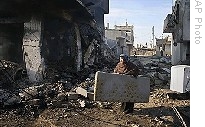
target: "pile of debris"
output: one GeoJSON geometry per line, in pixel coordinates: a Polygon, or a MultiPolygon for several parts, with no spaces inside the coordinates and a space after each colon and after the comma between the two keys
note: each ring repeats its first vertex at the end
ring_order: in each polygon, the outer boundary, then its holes
{"type": "Polygon", "coordinates": [[[0,88],[3,87],[7,87],[16,80],[18,80],[22,78],[26,77],[26,75],[27,75],[25,70],[22,65],[17,64],[13,62],[2,60],[0,60],[0,88]]]}
{"type": "MultiPolygon", "coordinates": [[[[16,108],[19,106],[24,105],[24,107],[33,107],[37,110],[42,108],[66,107],[70,106],[73,107],[90,107],[94,106],[99,105],[103,107],[100,102],[94,102],[93,99],[94,95],[93,94],[93,88],[94,84],[95,72],[99,70],[106,72],[111,72],[114,70],[109,66],[112,66],[116,63],[108,64],[109,65],[107,68],[106,63],[102,63],[100,66],[85,68],[78,72],[65,71],[65,70],[61,71],[57,70],[51,70],[50,77],[52,77],[52,82],[49,78],[39,83],[30,83],[28,77],[24,77],[22,76],[17,79],[10,75],[15,75],[16,69],[20,68],[18,64],[5,64],[9,62],[4,61],[1,67],[1,71],[4,75],[0,75],[2,79],[9,79],[7,83],[12,86],[10,90],[4,82],[0,84],[1,88],[0,89],[0,107],[5,108],[9,107],[16,108]]],[[[25,70],[21,66],[23,72],[25,70]]]]}
{"type": "Polygon", "coordinates": [[[162,85],[166,85],[167,87],[168,88],[170,84],[171,74],[171,57],[152,56],[145,56],[147,57],[142,56],[132,57],[131,62],[132,62],[139,67],[141,76],[142,75],[145,75],[149,77],[150,77],[151,83],[150,85],[153,86],[159,85],[158,86],[162,85]]]}
{"type": "MultiPolygon", "coordinates": [[[[0,70],[6,69],[2,74],[6,74],[5,71],[10,75],[8,77],[14,82],[15,88],[11,90],[3,88],[0,89],[0,103],[1,107],[4,107],[20,105],[28,105],[34,107],[40,108],[69,106],[86,107],[98,106],[103,107],[109,107],[110,103],[102,102],[104,103],[98,102],[94,102],[94,89],[95,71],[101,71],[111,73],[113,72],[113,68],[116,63],[108,64],[104,63],[99,66],[86,68],[79,72],[73,73],[75,72],[64,72],[50,73],[52,77],[54,77],[52,81],[48,80],[44,80],[43,82],[39,83],[30,83],[27,78],[21,78],[21,80],[14,79],[10,76],[11,72],[10,69],[4,67],[13,67],[11,71],[14,67],[7,63],[3,62],[3,66],[4,68],[0,70]]],[[[170,77],[170,73],[171,63],[170,58],[166,57],[158,57],[154,56],[150,57],[141,57],[137,56],[139,57],[129,59],[140,68],[141,74],[150,77],[151,81],[151,86],[162,85],[167,85],[169,88],[170,77]]],[[[18,67],[16,63],[15,65],[16,69],[18,67]]]]}

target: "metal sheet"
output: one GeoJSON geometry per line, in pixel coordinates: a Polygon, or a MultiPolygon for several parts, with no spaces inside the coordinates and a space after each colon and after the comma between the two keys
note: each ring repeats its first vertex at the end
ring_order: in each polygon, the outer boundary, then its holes
{"type": "Polygon", "coordinates": [[[112,74],[110,73],[101,72],[97,71],[95,77],[94,97],[95,102],[96,101],[121,102],[133,102],[144,103],[149,101],[150,89],[150,78],[146,77],[137,77],[137,78],[127,75],[112,74]]]}

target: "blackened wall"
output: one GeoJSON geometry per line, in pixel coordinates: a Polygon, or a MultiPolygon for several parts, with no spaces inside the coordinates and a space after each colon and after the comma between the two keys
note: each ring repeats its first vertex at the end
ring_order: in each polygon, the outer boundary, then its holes
{"type": "Polygon", "coordinates": [[[22,44],[23,33],[24,31],[23,23],[19,23],[17,24],[0,24],[0,59],[2,59],[18,63],[23,63],[23,59],[22,44]]]}
{"type": "Polygon", "coordinates": [[[73,24],[67,21],[59,19],[46,19],[44,23],[44,37],[42,54],[45,59],[45,63],[48,65],[55,64],[59,66],[70,67],[75,68],[76,60],[76,36],[75,30],[73,24]]]}

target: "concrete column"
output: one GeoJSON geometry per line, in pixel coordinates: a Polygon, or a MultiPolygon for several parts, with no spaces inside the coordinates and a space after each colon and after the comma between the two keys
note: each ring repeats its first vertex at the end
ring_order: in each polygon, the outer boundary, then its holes
{"type": "Polygon", "coordinates": [[[82,64],[82,52],[81,39],[80,34],[79,27],[77,23],[74,23],[76,33],[76,37],[77,49],[77,60],[76,58],[77,66],[77,71],[80,71],[82,64]]]}
{"type": "Polygon", "coordinates": [[[26,67],[27,71],[30,81],[34,82],[38,82],[42,80],[43,79],[43,75],[45,68],[44,59],[41,55],[42,38],[43,24],[41,20],[42,19],[33,18],[29,21],[31,22],[24,23],[24,34],[25,32],[23,39],[24,60],[26,64],[26,67]]]}

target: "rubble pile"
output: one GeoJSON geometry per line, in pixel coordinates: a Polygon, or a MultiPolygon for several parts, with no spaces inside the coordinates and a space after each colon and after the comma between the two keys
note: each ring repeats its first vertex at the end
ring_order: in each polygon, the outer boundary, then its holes
{"type": "Polygon", "coordinates": [[[2,60],[0,60],[0,88],[3,87],[11,87],[11,85],[10,84],[14,82],[16,80],[18,80],[26,77],[26,75],[27,75],[25,70],[22,65],[17,64],[13,62],[2,60]]]}
{"type": "MultiPolygon", "coordinates": [[[[23,103],[23,104],[28,105],[33,105],[39,107],[45,107],[61,105],[64,104],[61,102],[67,102],[71,100],[75,100],[81,107],[85,107],[86,104],[93,103],[93,97],[95,72],[99,70],[104,72],[113,73],[114,63],[111,64],[103,63],[99,66],[81,69],[83,70],[79,72],[74,72],[67,70],[68,71],[62,69],[58,70],[50,70],[50,76],[54,80],[46,80],[41,83],[36,84],[32,84],[25,80],[25,78],[23,82],[19,82],[19,80],[15,81],[19,84],[12,84],[16,85],[15,90],[10,91],[6,89],[0,88],[0,102],[1,106],[5,106],[23,103]]],[[[154,56],[150,58],[148,57],[141,57],[133,58],[130,60],[140,68],[141,74],[150,77],[151,81],[151,86],[161,85],[165,85],[169,86],[170,78],[170,69],[171,65],[170,62],[170,58],[166,57],[158,57],[154,56]]],[[[8,67],[15,68],[11,64],[6,64],[5,68],[8,67]]],[[[7,71],[10,72],[11,69],[7,71]]],[[[101,103],[101,107],[103,107],[101,103]]],[[[17,67],[17,65],[14,66],[17,67]]]]}
{"type": "MultiPolygon", "coordinates": [[[[143,125],[144,120],[153,121],[148,125],[178,125],[181,123],[176,120],[174,112],[170,109],[173,105],[178,106],[184,105],[189,109],[189,100],[183,98],[182,100],[174,99],[166,94],[170,92],[169,87],[171,62],[169,57],[162,57],[152,56],[148,57],[139,56],[135,57],[131,57],[130,61],[137,65],[141,71],[139,75],[145,75],[151,78],[151,87],[149,103],[136,103],[133,117],[130,115],[124,115],[118,112],[121,103],[94,101],[94,91],[95,75],[96,71],[100,71],[112,73],[116,63],[107,60],[97,65],[84,68],[79,72],[71,71],[68,69],[55,68],[48,70],[52,73],[49,73],[50,79],[46,79],[39,83],[30,83],[27,77],[16,80],[13,79],[13,83],[10,82],[12,89],[0,87],[0,94],[1,120],[5,120],[9,119],[11,121],[15,118],[16,123],[12,123],[11,125],[16,125],[22,122],[20,120],[27,120],[21,123],[26,125],[24,126],[29,126],[28,120],[23,117],[27,117],[36,124],[39,124],[36,121],[40,120],[39,126],[42,121],[49,126],[60,125],[71,125],[77,123],[81,126],[81,123],[88,122],[90,126],[93,122],[98,124],[98,120],[102,120],[100,125],[104,126],[105,122],[102,121],[113,121],[122,125],[127,125],[127,122],[134,121],[138,121],[135,125],[143,125]],[[162,119],[158,120],[161,117],[166,119],[166,121],[162,119]],[[176,123],[172,123],[173,119],[176,123]],[[79,122],[80,118],[83,121],[79,122]],[[86,122],[82,119],[88,120],[86,122]]],[[[179,110],[183,112],[183,109],[179,110]]]]}
{"type": "Polygon", "coordinates": [[[143,56],[132,57],[131,62],[132,62],[138,66],[140,70],[140,74],[142,75],[146,75],[146,76],[150,77],[151,83],[150,85],[153,86],[159,85],[158,86],[162,85],[166,85],[165,88],[169,88],[171,75],[171,57],[152,56],[148,57],[148,56],[145,57],[143,56]]]}
{"type": "MultiPolygon", "coordinates": [[[[1,67],[2,73],[5,74],[8,70],[8,77],[5,77],[5,75],[1,75],[1,79],[13,78],[8,81],[8,84],[12,85],[12,89],[8,89],[8,87],[3,88],[4,84],[1,84],[0,93],[0,105],[2,108],[11,107],[15,108],[17,104],[18,105],[30,106],[39,108],[58,107],[66,106],[89,107],[88,105],[92,106],[97,104],[93,102],[93,93],[94,89],[93,89],[95,74],[96,71],[100,70],[106,72],[111,72],[114,70],[109,66],[113,66],[115,63],[110,64],[106,65],[108,61],[104,60],[99,66],[92,66],[88,68],[84,68],[79,72],[74,71],[70,71],[69,68],[65,69],[59,68],[60,66],[55,67],[48,69],[47,73],[49,74],[45,80],[39,83],[33,83],[29,82],[28,78],[21,77],[18,79],[16,79],[11,76],[15,72],[16,68],[19,68],[17,64],[11,65],[13,64],[5,64],[7,62],[4,62],[5,65],[1,67]],[[77,92],[77,88],[81,88],[89,92],[89,96],[84,96],[79,92],[77,92]],[[5,71],[2,70],[5,69],[5,71]]],[[[101,107],[103,107],[101,103],[101,107]]]]}

